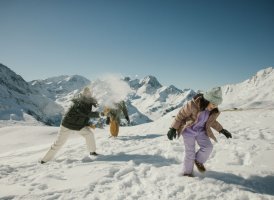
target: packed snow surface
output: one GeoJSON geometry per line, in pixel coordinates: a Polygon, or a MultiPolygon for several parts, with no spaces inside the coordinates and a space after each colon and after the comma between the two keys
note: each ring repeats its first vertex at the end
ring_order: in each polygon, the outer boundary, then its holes
{"type": "Polygon", "coordinates": [[[236,199],[240,200],[257,199],[267,200],[274,199],[274,125],[273,121],[274,115],[274,109],[260,109],[227,111],[222,113],[218,119],[226,129],[233,133],[233,138],[228,140],[222,135],[217,135],[218,143],[214,143],[214,149],[206,165],[207,173],[201,174],[195,169],[194,178],[181,176],[182,162],[184,151],[183,138],[173,141],[169,141],[166,136],[170,124],[178,111],[177,109],[153,122],[131,127],[121,127],[118,139],[109,138],[108,128],[94,130],[97,146],[97,153],[102,154],[98,157],[88,157],[84,139],[76,133],[72,135],[53,161],[42,165],[38,162],[43,156],[56,138],[58,127],[51,127],[38,125],[32,126],[20,126],[20,124],[9,124],[9,126],[0,126],[0,199],[90,199],[99,200],[110,199],[114,200],[135,199],[147,200],[194,199],[236,199]]]}

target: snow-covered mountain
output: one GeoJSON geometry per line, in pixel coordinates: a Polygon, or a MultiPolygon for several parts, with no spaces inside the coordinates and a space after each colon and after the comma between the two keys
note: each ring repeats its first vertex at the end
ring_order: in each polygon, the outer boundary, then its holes
{"type": "Polygon", "coordinates": [[[135,125],[150,122],[171,111],[179,107],[194,94],[194,90],[180,90],[173,86],[162,86],[156,78],[152,76],[148,76],[140,80],[136,79],[132,80],[127,77],[123,79],[113,76],[109,76],[104,79],[98,79],[92,82],[84,77],[76,75],[72,76],[62,76],[54,77],[43,80],[34,80],[28,83],[21,77],[5,66],[1,64],[1,105],[0,120],[7,120],[12,119],[17,120],[31,119],[26,113],[47,124],[59,125],[61,117],[71,104],[71,99],[81,91],[86,85],[92,89],[95,96],[99,101],[101,111],[104,105],[108,105],[116,101],[125,100],[127,105],[132,125],[135,125]]]}
{"type": "Polygon", "coordinates": [[[54,77],[43,80],[34,80],[30,82],[29,82],[35,90],[47,97],[51,99],[62,106],[65,110],[69,107],[71,103],[71,99],[77,94],[86,86],[90,84],[90,80],[82,76],[76,75],[71,76],[63,75],[62,76],[54,77]]]}
{"type": "Polygon", "coordinates": [[[60,124],[61,117],[63,112],[63,108],[50,99],[42,95],[37,91],[33,89],[31,85],[28,83],[20,76],[15,73],[7,67],[1,64],[0,65],[0,120],[19,120],[23,121],[30,115],[36,118],[37,120],[49,125],[56,125],[60,124]]]}
{"type": "Polygon", "coordinates": [[[221,106],[222,109],[241,109],[264,108],[274,108],[274,71],[272,67],[268,67],[270,68],[263,69],[257,72],[254,76],[247,80],[241,83],[236,84],[226,85],[222,87],[223,95],[223,102],[221,106]]]}
{"type": "Polygon", "coordinates": [[[131,101],[132,105],[136,107],[143,113],[151,119],[155,120],[169,112],[177,108],[182,106],[185,102],[189,100],[196,94],[194,90],[190,89],[181,90],[172,85],[170,86],[162,86],[159,82],[156,77],[152,76],[148,76],[141,80],[135,79],[131,80],[128,76],[124,79],[130,86],[134,92],[131,96],[131,101]]]}
{"type": "MultiPolygon", "coordinates": [[[[71,99],[77,94],[86,86],[91,87],[95,96],[99,100],[100,106],[99,111],[105,105],[109,105],[116,101],[125,100],[128,108],[132,125],[136,125],[153,121],[180,107],[187,101],[191,99],[196,93],[194,90],[190,89],[181,90],[172,85],[170,86],[164,86],[153,76],[147,76],[142,79],[132,79],[129,77],[120,78],[110,75],[92,82],[84,77],[76,75],[72,76],[62,76],[54,77],[43,80],[35,80],[28,83],[23,80],[23,78],[13,72],[8,68],[1,64],[1,77],[0,81],[1,95],[0,119],[11,119],[22,120],[28,117],[24,116],[27,113],[33,116],[39,121],[49,124],[58,124],[64,111],[71,105],[71,99]]],[[[260,108],[274,108],[274,99],[273,95],[274,89],[274,75],[273,68],[269,67],[258,72],[251,78],[241,83],[222,86],[223,96],[224,101],[220,107],[222,110],[239,108],[243,109],[260,108]]]]}
{"type": "Polygon", "coordinates": [[[153,121],[164,115],[169,112],[177,108],[182,106],[185,102],[193,97],[196,93],[192,89],[187,89],[183,91],[179,89],[174,86],[162,86],[159,82],[156,77],[152,76],[147,76],[140,80],[138,79],[133,79],[126,77],[122,79],[118,77],[110,76],[106,76],[108,77],[92,82],[90,86],[94,91],[95,96],[99,99],[100,104],[111,104],[111,101],[127,100],[126,101],[131,121],[135,124],[140,124],[153,121]]]}

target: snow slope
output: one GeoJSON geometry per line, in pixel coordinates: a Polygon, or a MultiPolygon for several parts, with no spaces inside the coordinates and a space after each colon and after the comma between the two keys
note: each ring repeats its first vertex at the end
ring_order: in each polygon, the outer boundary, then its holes
{"type": "Polygon", "coordinates": [[[7,67],[1,64],[0,65],[0,120],[26,121],[25,116],[31,115],[37,120],[49,125],[59,125],[61,120],[61,116],[63,112],[63,108],[50,99],[40,94],[39,91],[34,90],[30,84],[25,81],[22,77],[18,75],[7,67]]]}
{"type": "Polygon", "coordinates": [[[221,106],[224,109],[228,109],[239,108],[243,109],[262,108],[274,108],[274,71],[272,67],[268,67],[270,68],[263,69],[257,72],[254,76],[247,80],[241,83],[230,85],[226,85],[222,87],[223,95],[223,102],[221,106]]]}
{"type": "Polygon", "coordinates": [[[97,145],[97,152],[105,155],[95,158],[88,158],[83,138],[76,134],[71,135],[67,143],[59,153],[55,160],[44,165],[39,164],[38,160],[44,155],[55,138],[58,128],[43,126],[17,126],[0,128],[0,140],[5,142],[0,144],[0,199],[87,199],[102,200],[107,199],[118,200],[131,199],[152,200],[203,199],[207,200],[218,199],[246,200],[251,199],[258,199],[267,200],[274,199],[274,163],[273,159],[274,151],[274,126],[273,122],[274,114],[274,109],[258,109],[242,111],[226,111],[220,115],[219,120],[225,128],[231,131],[233,138],[228,140],[222,135],[217,136],[219,142],[214,144],[214,149],[206,165],[208,171],[204,174],[199,174],[195,168],[195,178],[184,177],[180,175],[184,148],[181,140],[169,141],[165,136],[173,117],[178,109],[153,122],[132,127],[121,127],[120,133],[117,139],[108,138],[108,129],[95,129],[95,134],[97,145]]]}

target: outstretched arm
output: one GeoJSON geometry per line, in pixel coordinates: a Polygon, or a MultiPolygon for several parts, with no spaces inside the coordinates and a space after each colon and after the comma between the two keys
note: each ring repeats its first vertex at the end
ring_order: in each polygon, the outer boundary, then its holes
{"type": "Polygon", "coordinates": [[[128,111],[126,105],[124,101],[122,101],[121,104],[121,108],[123,113],[125,117],[128,122],[129,124],[130,122],[128,114],[128,111]]]}
{"type": "Polygon", "coordinates": [[[76,112],[74,112],[75,117],[76,116],[83,117],[94,118],[98,118],[99,116],[99,112],[94,112],[92,111],[87,114],[83,112],[79,109],[76,109],[76,112]]]}

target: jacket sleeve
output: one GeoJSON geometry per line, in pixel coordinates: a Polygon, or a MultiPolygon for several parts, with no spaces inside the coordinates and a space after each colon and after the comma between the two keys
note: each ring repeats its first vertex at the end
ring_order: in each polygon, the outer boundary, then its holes
{"type": "Polygon", "coordinates": [[[210,115],[210,119],[208,119],[208,122],[207,122],[209,126],[219,132],[223,129],[222,125],[216,120],[217,118],[220,114],[220,112],[216,112],[218,113],[212,113],[214,114],[210,115]]]}
{"type": "Polygon", "coordinates": [[[191,101],[189,101],[178,113],[175,118],[175,119],[172,124],[171,127],[172,128],[173,128],[177,130],[178,130],[181,125],[181,124],[186,123],[186,118],[190,117],[191,115],[191,101]]]}
{"type": "Polygon", "coordinates": [[[122,101],[121,104],[121,108],[123,113],[125,117],[128,117],[128,111],[124,101],[122,101]]]}
{"type": "Polygon", "coordinates": [[[82,112],[80,109],[76,109],[76,112],[74,114],[75,116],[84,117],[91,118],[95,118],[99,117],[99,112],[92,112],[92,111],[87,114],[82,112]]]}
{"type": "Polygon", "coordinates": [[[221,124],[216,120],[212,123],[211,127],[217,131],[220,132],[223,128],[221,124]]]}

